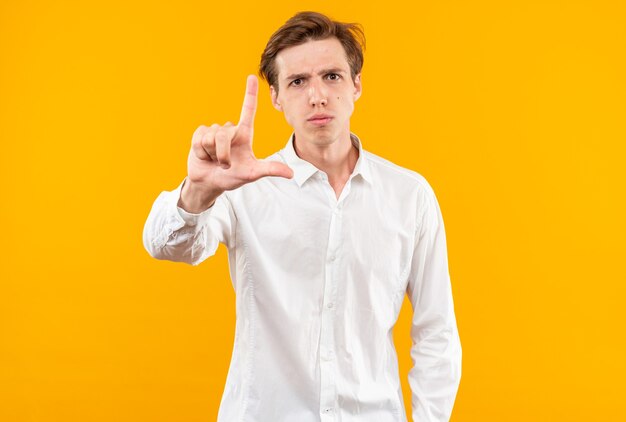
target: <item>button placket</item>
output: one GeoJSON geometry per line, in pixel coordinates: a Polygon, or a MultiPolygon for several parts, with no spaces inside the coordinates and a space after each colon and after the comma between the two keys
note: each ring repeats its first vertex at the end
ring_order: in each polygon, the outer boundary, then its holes
{"type": "Polygon", "coordinates": [[[334,410],[337,402],[336,391],[336,363],[333,358],[334,342],[334,329],[337,285],[336,281],[337,269],[339,262],[338,256],[340,243],[341,219],[336,204],[333,204],[330,220],[328,247],[326,254],[325,280],[322,313],[322,320],[320,338],[320,368],[321,380],[320,403],[320,416],[323,421],[335,421],[335,415],[334,410]]]}

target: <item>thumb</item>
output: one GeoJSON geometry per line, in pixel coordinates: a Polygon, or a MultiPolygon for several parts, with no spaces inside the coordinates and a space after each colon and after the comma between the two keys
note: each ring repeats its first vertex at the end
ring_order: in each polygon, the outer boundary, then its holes
{"type": "Polygon", "coordinates": [[[263,177],[269,176],[280,177],[291,179],[293,176],[293,171],[290,167],[283,163],[274,161],[266,161],[258,160],[255,173],[257,179],[263,177]]]}

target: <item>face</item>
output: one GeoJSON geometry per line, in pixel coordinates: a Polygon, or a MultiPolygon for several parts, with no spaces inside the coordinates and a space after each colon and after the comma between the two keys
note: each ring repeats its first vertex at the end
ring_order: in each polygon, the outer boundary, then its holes
{"type": "Polygon", "coordinates": [[[278,73],[278,90],[270,87],[274,107],[283,112],[289,125],[293,127],[297,139],[317,145],[327,145],[344,139],[349,140],[350,127],[349,121],[354,108],[354,103],[361,95],[360,73],[353,82],[344,48],[335,37],[326,39],[313,41],[281,50],[274,61],[278,73]]]}

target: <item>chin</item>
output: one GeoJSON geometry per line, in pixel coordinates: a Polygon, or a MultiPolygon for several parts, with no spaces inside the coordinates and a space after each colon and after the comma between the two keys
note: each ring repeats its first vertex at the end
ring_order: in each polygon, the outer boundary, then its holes
{"type": "Polygon", "coordinates": [[[337,135],[327,130],[318,130],[310,134],[311,141],[317,145],[328,145],[333,143],[337,139],[337,135]]]}
{"type": "Polygon", "coordinates": [[[337,130],[329,125],[330,126],[318,127],[301,127],[300,130],[295,130],[297,139],[297,133],[300,133],[302,138],[307,138],[302,141],[312,144],[320,146],[329,145],[335,142],[339,138],[339,134],[337,130]]]}

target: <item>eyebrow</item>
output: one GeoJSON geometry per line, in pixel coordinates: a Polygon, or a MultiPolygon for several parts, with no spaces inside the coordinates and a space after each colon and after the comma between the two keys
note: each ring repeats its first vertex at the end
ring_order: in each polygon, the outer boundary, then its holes
{"type": "MultiPolygon", "coordinates": [[[[318,72],[318,75],[321,75],[331,73],[345,74],[347,72],[346,71],[340,68],[331,68],[327,69],[324,69],[318,72]]],[[[311,75],[308,73],[300,73],[296,74],[292,74],[286,77],[285,80],[303,79],[308,77],[311,75]]]]}

